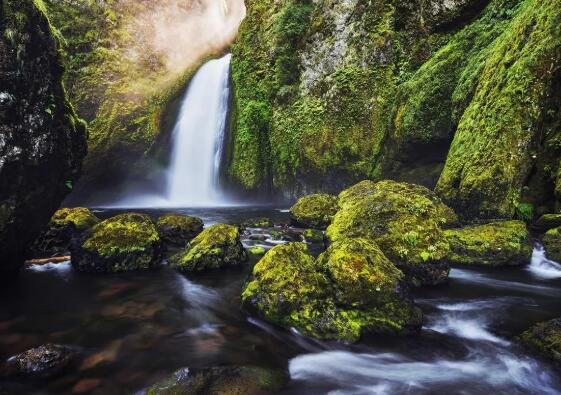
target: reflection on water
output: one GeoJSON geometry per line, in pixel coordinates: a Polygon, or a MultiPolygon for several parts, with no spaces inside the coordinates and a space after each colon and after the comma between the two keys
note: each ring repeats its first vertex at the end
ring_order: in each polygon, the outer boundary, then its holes
{"type": "MultiPolygon", "coordinates": [[[[288,366],[293,379],[285,394],[555,394],[561,392],[561,383],[548,362],[535,357],[517,346],[512,338],[534,323],[560,316],[561,277],[537,277],[526,269],[452,269],[450,285],[415,291],[417,301],[425,312],[425,328],[419,337],[369,339],[359,345],[348,345],[314,340],[246,316],[240,310],[240,291],[251,270],[251,266],[195,276],[183,276],[167,267],[151,272],[104,276],[76,274],[67,263],[26,269],[18,281],[0,291],[0,359],[47,342],[75,345],[80,348],[83,357],[76,369],[52,381],[35,385],[25,384],[22,394],[70,394],[78,388],[90,388],[90,394],[111,394],[134,393],[169,375],[178,368],[236,364],[288,366]]],[[[188,212],[204,217],[207,222],[236,222],[250,217],[269,216],[279,223],[288,222],[287,214],[274,210],[245,208],[236,210],[188,212]]],[[[246,245],[261,244],[270,247],[269,241],[245,240],[246,245]]],[[[113,212],[102,212],[103,217],[113,212]]],[[[149,212],[156,216],[162,212],[149,212]]]]}

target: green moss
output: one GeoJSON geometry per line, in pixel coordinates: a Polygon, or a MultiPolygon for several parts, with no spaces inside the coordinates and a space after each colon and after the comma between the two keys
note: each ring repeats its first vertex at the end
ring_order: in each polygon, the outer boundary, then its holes
{"type": "Polygon", "coordinates": [[[175,245],[185,245],[186,243],[194,238],[203,231],[204,223],[200,218],[174,214],[168,214],[159,218],[156,225],[159,235],[164,242],[175,245]]]}
{"type": "Polygon", "coordinates": [[[51,219],[49,226],[52,227],[62,227],[72,223],[75,226],[77,230],[82,231],[92,227],[100,221],[88,208],[83,208],[79,207],[77,208],[64,208],[57,211],[51,219]]]}
{"type": "Polygon", "coordinates": [[[317,229],[324,229],[330,224],[333,217],[338,209],[337,197],[326,194],[317,194],[313,195],[310,195],[300,198],[295,205],[290,208],[291,220],[297,225],[302,226],[306,226],[317,229]]]}
{"type": "Polygon", "coordinates": [[[526,345],[532,348],[556,362],[556,363],[561,364],[561,319],[558,318],[547,322],[538,323],[528,330],[519,336],[519,340],[526,345]]]}
{"type": "Polygon", "coordinates": [[[543,237],[543,243],[547,256],[554,261],[561,262],[561,226],[553,229],[548,230],[543,237]]]}
{"type": "Polygon", "coordinates": [[[444,231],[445,235],[450,244],[450,253],[447,259],[454,264],[501,266],[523,265],[529,263],[532,255],[533,243],[525,224],[520,221],[502,221],[482,225],[444,231]]]}
{"type": "Polygon", "coordinates": [[[325,240],[325,235],[323,231],[315,229],[306,229],[303,233],[303,237],[304,237],[306,242],[321,243],[325,240]]]}
{"type": "Polygon", "coordinates": [[[241,226],[245,228],[266,228],[273,227],[274,225],[271,219],[266,217],[262,217],[260,218],[253,218],[246,220],[242,222],[241,226]]]}
{"type": "Polygon", "coordinates": [[[267,250],[263,247],[259,246],[254,246],[248,249],[247,250],[247,251],[251,256],[258,257],[265,255],[266,251],[267,250]]]}
{"type": "Polygon", "coordinates": [[[197,272],[216,269],[229,266],[237,266],[245,261],[247,258],[245,251],[240,241],[239,231],[237,227],[229,225],[218,224],[207,228],[188,244],[184,251],[179,253],[170,259],[170,263],[178,270],[184,272],[197,272]]]}
{"type": "Polygon", "coordinates": [[[449,246],[441,228],[453,225],[458,221],[453,211],[441,202],[435,194],[426,188],[417,185],[387,181],[378,182],[364,181],[340,193],[339,204],[341,208],[337,213],[327,231],[327,236],[333,241],[354,237],[363,237],[375,241],[390,260],[396,263],[410,278],[412,283],[436,284],[447,280],[448,269],[444,262],[449,250],[449,246]]]}
{"type": "Polygon", "coordinates": [[[561,214],[544,214],[536,221],[532,225],[532,229],[542,233],[554,228],[561,227],[561,214]]]}

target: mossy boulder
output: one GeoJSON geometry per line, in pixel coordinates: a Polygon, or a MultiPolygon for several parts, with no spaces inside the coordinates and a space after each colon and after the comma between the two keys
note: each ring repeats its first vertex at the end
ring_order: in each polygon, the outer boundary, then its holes
{"type": "Polygon", "coordinates": [[[512,266],[529,264],[533,248],[533,243],[524,221],[499,221],[486,224],[458,229],[446,230],[445,235],[450,245],[449,262],[455,264],[501,266],[512,266]]]}
{"type": "Polygon", "coordinates": [[[556,228],[561,226],[561,214],[544,214],[536,221],[532,225],[532,230],[539,232],[546,232],[551,229],[556,228]]]}
{"type": "Polygon", "coordinates": [[[551,359],[561,366],[561,318],[557,318],[546,322],[538,323],[519,336],[519,341],[551,359]]]}
{"type": "Polygon", "coordinates": [[[324,232],[320,230],[314,229],[306,229],[302,234],[306,242],[319,243],[320,243],[324,242],[325,236],[324,232]]]}
{"type": "Polygon", "coordinates": [[[543,237],[543,243],[546,253],[547,257],[552,260],[559,262],[561,262],[561,226],[547,231],[543,237]]]}
{"type": "Polygon", "coordinates": [[[260,246],[254,246],[247,249],[247,253],[251,256],[258,257],[265,255],[266,251],[266,250],[264,247],[260,246]]]}
{"type": "Polygon", "coordinates": [[[174,268],[182,272],[197,272],[225,267],[237,266],[246,261],[247,255],[240,241],[240,236],[238,228],[232,225],[218,224],[207,228],[188,244],[185,250],[172,257],[170,261],[174,268]]]}
{"type": "Polygon", "coordinates": [[[193,368],[184,368],[179,370],[171,377],[147,389],[146,395],[194,395],[215,394],[264,395],[276,393],[286,386],[289,380],[288,372],[283,369],[243,366],[233,366],[229,367],[193,368]]]}
{"type": "Polygon", "coordinates": [[[57,211],[51,219],[46,230],[42,232],[32,247],[32,255],[39,257],[44,257],[68,252],[70,247],[71,239],[78,237],[84,232],[88,230],[101,221],[87,208],[78,207],[76,208],[64,208],[57,211]]]}
{"type": "Polygon", "coordinates": [[[298,200],[297,203],[290,208],[290,213],[292,221],[296,226],[302,226],[317,229],[325,229],[330,224],[333,217],[336,213],[338,209],[337,197],[327,194],[316,194],[303,197],[298,200]]]}
{"type": "Polygon", "coordinates": [[[322,339],[333,339],[350,342],[358,341],[365,334],[410,334],[420,329],[423,314],[402,294],[401,281],[404,274],[388,260],[373,242],[363,239],[337,241],[316,260],[309,255],[306,244],[300,243],[291,243],[274,247],[254,266],[253,277],[242,292],[242,301],[246,310],[261,317],[270,322],[286,327],[294,327],[306,335],[322,339]]]}
{"type": "Polygon", "coordinates": [[[273,227],[274,225],[272,220],[268,218],[264,217],[260,217],[262,218],[253,218],[246,220],[241,223],[241,227],[244,228],[264,228],[273,227]]]}
{"type": "Polygon", "coordinates": [[[105,220],[96,225],[80,240],[73,243],[71,251],[72,255],[72,265],[76,270],[88,272],[121,272],[153,268],[161,263],[163,250],[162,243],[155,226],[147,215],[134,213],[126,213],[105,220]]]}
{"type": "Polygon", "coordinates": [[[416,285],[434,285],[448,281],[449,266],[446,261],[449,250],[449,245],[442,228],[457,225],[457,218],[453,210],[448,207],[430,190],[422,186],[386,180],[378,182],[364,181],[342,192],[339,197],[340,208],[327,230],[327,236],[332,241],[355,237],[367,238],[377,243],[385,255],[403,271],[410,282],[416,285]]]}
{"type": "Polygon", "coordinates": [[[204,223],[200,218],[196,217],[173,214],[168,214],[159,218],[156,224],[157,230],[163,242],[175,246],[185,246],[186,243],[194,238],[203,231],[204,223]]]}

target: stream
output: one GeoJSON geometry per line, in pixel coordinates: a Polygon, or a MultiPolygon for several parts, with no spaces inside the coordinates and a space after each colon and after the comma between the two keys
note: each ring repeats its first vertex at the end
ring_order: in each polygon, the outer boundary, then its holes
{"type": "MultiPolygon", "coordinates": [[[[536,246],[531,266],[523,268],[494,269],[465,267],[452,269],[448,286],[415,290],[415,299],[425,313],[425,322],[421,336],[403,338],[375,337],[355,345],[316,341],[245,316],[240,310],[240,291],[251,270],[252,262],[239,269],[230,269],[193,276],[184,276],[165,266],[157,271],[116,275],[96,275],[75,273],[68,263],[27,268],[16,282],[0,291],[0,358],[4,359],[32,347],[51,342],[79,347],[83,357],[76,369],[51,381],[25,384],[22,394],[65,394],[80,393],[103,394],[141,394],[146,387],[170,375],[179,368],[224,365],[288,366],[292,381],[283,393],[290,394],[561,394],[561,379],[550,364],[517,345],[513,338],[534,323],[561,316],[561,265],[546,259],[541,248],[536,246]]],[[[235,223],[250,217],[268,216],[278,223],[288,222],[288,214],[281,210],[240,207],[219,209],[175,210],[204,218],[206,226],[213,223],[235,223]]],[[[246,246],[257,244],[271,247],[277,242],[244,240],[246,246]]],[[[114,210],[97,210],[96,215],[105,218],[119,212],[114,210]]],[[[143,210],[155,217],[165,212],[161,210],[143,210]]]]}

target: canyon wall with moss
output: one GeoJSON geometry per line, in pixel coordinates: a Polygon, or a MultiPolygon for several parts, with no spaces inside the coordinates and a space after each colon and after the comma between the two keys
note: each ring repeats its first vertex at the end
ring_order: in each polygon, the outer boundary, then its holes
{"type": "Polygon", "coordinates": [[[313,191],[336,192],[357,180],[390,178],[419,183],[432,187],[451,205],[467,216],[488,217],[509,217],[528,214],[531,209],[551,211],[559,196],[560,75],[561,57],[561,4],[559,0],[461,0],[373,1],[309,0],[272,1],[247,0],[248,13],[233,49],[232,82],[234,90],[226,177],[232,188],[243,194],[261,193],[289,199],[313,191]]]}

